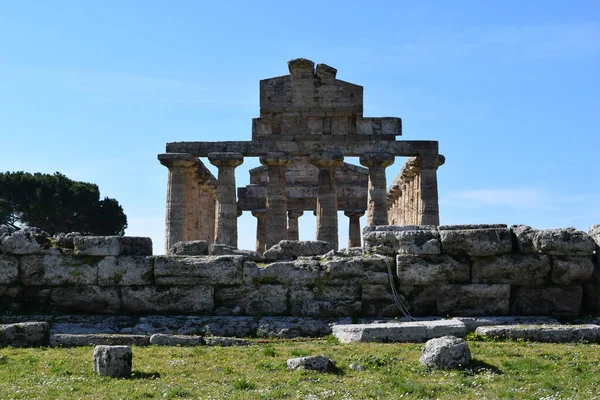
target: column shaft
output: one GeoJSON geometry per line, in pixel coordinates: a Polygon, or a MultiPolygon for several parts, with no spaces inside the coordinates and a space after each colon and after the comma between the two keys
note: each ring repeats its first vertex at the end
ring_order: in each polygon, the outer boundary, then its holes
{"type": "Polygon", "coordinates": [[[370,225],[388,225],[387,200],[387,185],[386,181],[385,168],[394,163],[394,156],[386,153],[368,153],[360,157],[360,163],[369,168],[368,197],[368,212],[367,223],[370,225]]]}
{"type": "Polygon", "coordinates": [[[298,218],[303,215],[303,211],[295,210],[288,210],[288,226],[287,230],[288,234],[288,240],[299,240],[299,231],[298,218]]]}
{"type": "Polygon", "coordinates": [[[439,160],[438,155],[432,156],[421,156],[420,187],[419,186],[420,202],[420,208],[421,208],[419,225],[439,225],[439,209],[438,196],[437,173],[437,167],[443,163],[443,159],[439,160]]]}
{"type": "Polygon", "coordinates": [[[252,210],[252,214],[257,220],[256,243],[256,251],[262,254],[265,250],[265,223],[266,209],[256,209],[252,210]]]}
{"type": "Polygon", "coordinates": [[[343,154],[336,152],[317,154],[311,155],[310,162],[319,168],[317,198],[316,210],[317,216],[317,240],[324,241],[330,243],[332,249],[338,250],[338,227],[337,204],[337,189],[335,179],[335,169],[343,160],[343,154]]]}
{"type": "Polygon", "coordinates": [[[292,159],[281,153],[270,153],[260,158],[261,163],[267,167],[269,179],[267,186],[267,190],[265,223],[266,227],[265,236],[265,249],[268,249],[288,237],[287,230],[287,196],[286,189],[285,168],[292,164],[292,159]]]}
{"type": "Polygon", "coordinates": [[[348,210],[343,213],[349,218],[349,231],[348,246],[349,248],[356,247],[361,247],[361,236],[360,221],[360,217],[364,215],[366,211],[360,210],[348,210]]]}

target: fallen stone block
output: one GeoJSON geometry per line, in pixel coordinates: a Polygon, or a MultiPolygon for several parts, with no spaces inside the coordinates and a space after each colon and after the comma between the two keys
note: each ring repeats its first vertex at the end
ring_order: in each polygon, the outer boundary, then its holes
{"type": "Polygon", "coordinates": [[[427,367],[445,369],[454,369],[467,366],[471,360],[471,353],[467,343],[464,339],[451,336],[445,336],[432,339],[427,342],[420,358],[420,363],[427,367]]]}
{"type": "Polygon", "coordinates": [[[98,256],[117,256],[121,255],[140,256],[152,256],[152,242],[150,238],[146,237],[112,236],[80,236],[73,239],[74,245],[74,250],[76,255],[98,256]]]}
{"type": "Polygon", "coordinates": [[[36,347],[45,346],[48,344],[49,334],[49,324],[46,322],[22,322],[12,324],[0,325],[0,346],[27,347],[36,347]]]}
{"type": "Polygon", "coordinates": [[[130,377],[132,369],[132,351],[130,346],[106,346],[102,345],[94,347],[93,358],[93,371],[101,376],[118,377],[130,377]]]}
{"type": "Polygon", "coordinates": [[[149,340],[150,344],[164,346],[197,346],[206,344],[204,339],[202,336],[184,335],[162,334],[153,334],[149,340]]]}
{"type": "Polygon", "coordinates": [[[317,371],[322,372],[329,372],[335,370],[335,363],[326,357],[322,355],[312,356],[296,358],[292,358],[287,360],[287,365],[288,369],[293,370],[300,369],[317,371]]]}
{"type": "Polygon", "coordinates": [[[208,255],[208,248],[209,250],[208,242],[204,240],[195,240],[193,241],[188,241],[178,242],[171,246],[168,250],[167,255],[182,256],[195,256],[208,255]]]}
{"type": "Polygon", "coordinates": [[[510,325],[538,325],[543,324],[556,325],[560,324],[558,320],[552,317],[536,316],[483,316],[481,317],[456,317],[452,320],[457,320],[465,324],[467,332],[474,332],[478,327],[483,326],[510,325]]]}
{"type": "Polygon", "coordinates": [[[464,337],[466,333],[465,325],[461,321],[445,320],[437,320],[435,321],[425,321],[394,323],[357,324],[347,325],[334,325],[332,328],[332,333],[341,343],[362,342],[423,342],[429,339],[437,337],[451,335],[464,337]]]}
{"type": "Polygon", "coordinates": [[[478,335],[494,339],[520,339],[539,342],[561,343],[566,342],[587,342],[596,343],[600,342],[600,326],[591,324],[575,325],[547,325],[515,325],[493,326],[486,326],[478,327],[475,332],[478,335]]]}
{"type": "Polygon", "coordinates": [[[264,253],[263,256],[266,261],[287,260],[293,260],[301,256],[319,256],[327,253],[333,248],[328,242],[320,241],[305,241],[283,240],[273,246],[264,253]]]}
{"type": "Polygon", "coordinates": [[[138,346],[147,346],[149,343],[149,337],[145,335],[110,334],[96,333],[98,334],[50,334],[50,347],[76,347],[98,345],[114,346],[119,345],[129,346],[133,345],[138,346]]]}

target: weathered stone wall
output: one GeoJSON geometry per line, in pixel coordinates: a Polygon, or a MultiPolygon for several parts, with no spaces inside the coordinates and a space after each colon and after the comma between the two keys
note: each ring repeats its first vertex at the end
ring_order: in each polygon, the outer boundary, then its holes
{"type": "Polygon", "coordinates": [[[396,271],[401,291],[411,306],[413,315],[536,315],[573,316],[585,312],[597,312],[600,298],[594,290],[594,273],[599,268],[593,261],[596,244],[588,234],[572,229],[536,230],[526,226],[485,225],[441,226],[388,226],[366,227],[364,236],[366,250],[396,257],[396,271]]]}
{"type": "Polygon", "coordinates": [[[388,269],[395,273],[398,291],[404,295],[413,315],[530,315],[571,316],[598,311],[600,303],[598,289],[598,227],[592,227],[590,235],[573,229],[537,230],[524,226],[486,225],[462,226],[374,226],[365,229],[365,253],[358,249],[322,254],[329,246],[323,242],[282,241],[262,257],[257,253],[213,245],[210,252],[223,255],[188,255],[208,252],[208,246],[179,246],[177,255],[151,256],[151,239],[127,237],[73,237],[49,238],[34,228],[0,236],[0,313],[55,313],[150,315],[172,314],[179,315],[296,316],[314,317],[395,316],[402,314],[395,305],[388,279],[388,269]]]}

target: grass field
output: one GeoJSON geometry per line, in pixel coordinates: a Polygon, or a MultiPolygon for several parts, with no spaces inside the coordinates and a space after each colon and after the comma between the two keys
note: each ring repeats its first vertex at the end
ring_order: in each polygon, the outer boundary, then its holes
{"type": "Polygon", "coordinates": [[[391,399],[404,398],[427,399],[600,399],[600,346],[593,344],[546,344],[522,342],[506,342],[468,341],[474,360],[470,367],[456,371],[426,370],[418,361],[424,344],[371,344],[363,343],[342,345],[330,340],[257,342],[248,347],[133,347],[133,378],[119,379],[95,376],[92,371],[92,347],[61,349],[38,348],[30,349],[0,348],[0,399],[177,399],[181,398],[200,399],[391,399]],[[322,354],[337,362],[337,372],[324,374],[310,371],[288,371],[286,365],[287,358],[322,354]],[[363,371],[350,368],[351,363],[364,367],[363,371]]]}

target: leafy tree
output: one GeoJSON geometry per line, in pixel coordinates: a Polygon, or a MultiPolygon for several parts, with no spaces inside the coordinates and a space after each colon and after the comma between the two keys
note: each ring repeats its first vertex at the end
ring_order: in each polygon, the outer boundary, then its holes
{"type": "Polygon", "coordinates": [[[57,172],[53,175],[37,173],[33,174],[21,172],[0,173],[0,223],[17,229],[21,225],[38,227],[52,234],[75,231],[100,235],[123,235],[128,222],[122,208],[115,199],[107,198],[101,200],[98,186],[94,184],[74,181],[57,172]]]}

